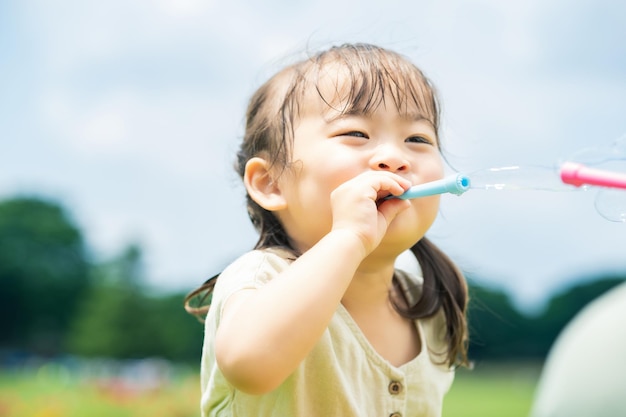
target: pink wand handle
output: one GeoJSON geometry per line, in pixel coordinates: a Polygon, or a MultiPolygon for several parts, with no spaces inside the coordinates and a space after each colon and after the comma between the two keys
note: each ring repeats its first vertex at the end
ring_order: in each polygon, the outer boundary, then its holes
{"type": "Polygon", "coordinates": [[[626,174],[603,170],[589,168],[582,164],[571,162],[566,162],[561,166],[560,173],[562,182],[579,187],[583,185],[592,185],[613,188],[619,188],[626,189],[626,174]]]}

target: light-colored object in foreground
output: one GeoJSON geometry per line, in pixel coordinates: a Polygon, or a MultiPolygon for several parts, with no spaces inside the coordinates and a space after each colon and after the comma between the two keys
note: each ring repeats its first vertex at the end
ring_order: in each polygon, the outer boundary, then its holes
{"type": "Polygon", "coordinates": [[[533,407],[530,417],[613,417],[626,416],[626,361],[623,356],[626,351],[626,329],[624,322],[626,315],[626,282],[611,290],[591,303],[568,324],[549,353],[537,390],[533,407]]]}

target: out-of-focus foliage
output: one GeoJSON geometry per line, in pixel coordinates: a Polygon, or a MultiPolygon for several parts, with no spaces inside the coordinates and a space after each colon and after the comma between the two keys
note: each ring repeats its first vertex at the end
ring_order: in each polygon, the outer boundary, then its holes
{"type": "Polygon", "coordinates": [[[137,245],[131,245],[117,258],[93,267],[93,284],[86,296],[81,300],[79,313],[75,318],[72,331],[69,335],[69,348],[70,352],[88,356],[110,356],[123,358],[155,355],[156,352],[151,351],[151,334],[144,324],[149,313],[146,299],[141,292],[140,285],[142,277],[141,258],[141,251],[137,245]]]}
{"type": "Polygon", "coordinates": [[[75,225],[65,209],[56,203],[42,199],[21,197],[0,202],[0,329],[0,364],[3,356],[58,355],[66,353],[123,359],[156,356],[178,361],[198,361],[202,344],[203,330],[196,320],[185,312],[182,306],[184,294],[152,295],[144,283],[141,248],[137,245],[129,245],[118,257],[96,263],[89,260],[80,229],[75,225]]]}
{"type": "Polygon", "coordinates": [[[625,281],[626,276],[596,277],[575,285],[552,297],[543,311],[535,315],[526,315],[519,312],[513,305],[509,297],[502,291],[486,288],[475,284],[470,286],[470,294],[471,298],[469,311],[470,343],[470,358],[475,359],[505,359],[544,358],[558,335],[569,321],[587,304],[607,291],[625,281]]]}
{"type": "Polygon", "coordinates": [[[57,354],[64,348],[63,340],[76,313],[78,303],[89,286],[89,264],[81,232],[63,208],[56,203],[36,198],[22,197],[0,202],[0,329],[0,347],[29,350],[41,354],[57,354]]]}
{"type": "Polygon", "coordinates": [[[137,358],[157,356],[179,361],[194,361],[198,359],[202,341],[202,328],[182,308],[183,294],[157,296],[146,294],[142,281],[141,252],[138,246],[132,245],[117,258],[95,268],[95,280],[90,292],[81,304],[80,314],[76,317],[70,338],[69,349],[71,353],[89,357],[94,356],[122,358],[137,358]]]}
{"type": "MultiPolygon", "coordinates": [[[[123,359],[159,357],[181,362],[198,362],[204,333],[202,326],[183,309],[184,294],[156,294],[146,286],[140,245],[130,245],[112,259],[94,262],[88,258],[81,232],[61,206],[56,203],[35,198],[15,198],[0,203],[0,363],[13,353],[25,355],[56,355],[67,353],[88,357],[105,357],[123,359]]],[[[475,280],[470,279],[470,296],[469,319],[471,360],[543,358],[558,334],[568,321],[590,301],[621,282],[625,277],[595,277],[555,295],[541,314],[532,317],[519,311],[504,292],[475,284],[475,280]]]]}
{"type": "Polygon", "coordinates": [[[537,320],[540,324],[537,328],[537,332],[541,332],[538,337],[545,340],[551,345],[563,327],[564,323],[568,323],[580,310],[584,306],[606,292],[624,281],[626,277],[610,276],[606,277],[598,277],[590,281],[577,284],[552,297],[546,309],[537,320]]]}
{"type": "Polygon", "coordinates": [[[500,359],[509,357],[515,353],[524,350],[517,347],[518,343],[525,338],[520,335],[527,332],[527,317],[522,315],[513,305],[508,295],[503,292],[473,284],[470,288],[470,302],[468,312],[468,324],[470,335],[470,355],[472,359],[487,357],[500,359]]]}

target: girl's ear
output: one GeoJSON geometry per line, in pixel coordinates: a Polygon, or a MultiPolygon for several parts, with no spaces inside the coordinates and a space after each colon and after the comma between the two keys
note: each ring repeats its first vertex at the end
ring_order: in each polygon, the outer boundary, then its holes
{"type": "Polygon", "coordinates": [[[244,177],[244,183],[250,197],[261,207],[269,211],[277,211],[286,208],[286,202],[277,183],[274,179],[270,170],[269,162],[265,159],[260,157],[254,157],[246,162],[244,177]]]}

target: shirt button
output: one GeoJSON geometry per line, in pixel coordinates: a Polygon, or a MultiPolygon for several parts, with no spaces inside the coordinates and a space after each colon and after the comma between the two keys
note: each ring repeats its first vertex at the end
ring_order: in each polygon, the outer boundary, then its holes
{"type": "Polygon", "coordinates": [[[391,417],[402,417],[402,414],[398,412],[393,412],[395,413],[392,413],[388,416],[391,417]]]}
{"type": "Polygon", "coordinates": [[[398,381],[391,381],[388,387],[389,393],[392,395],[398,395],[402,390],[402,384],[398,381]]]}

